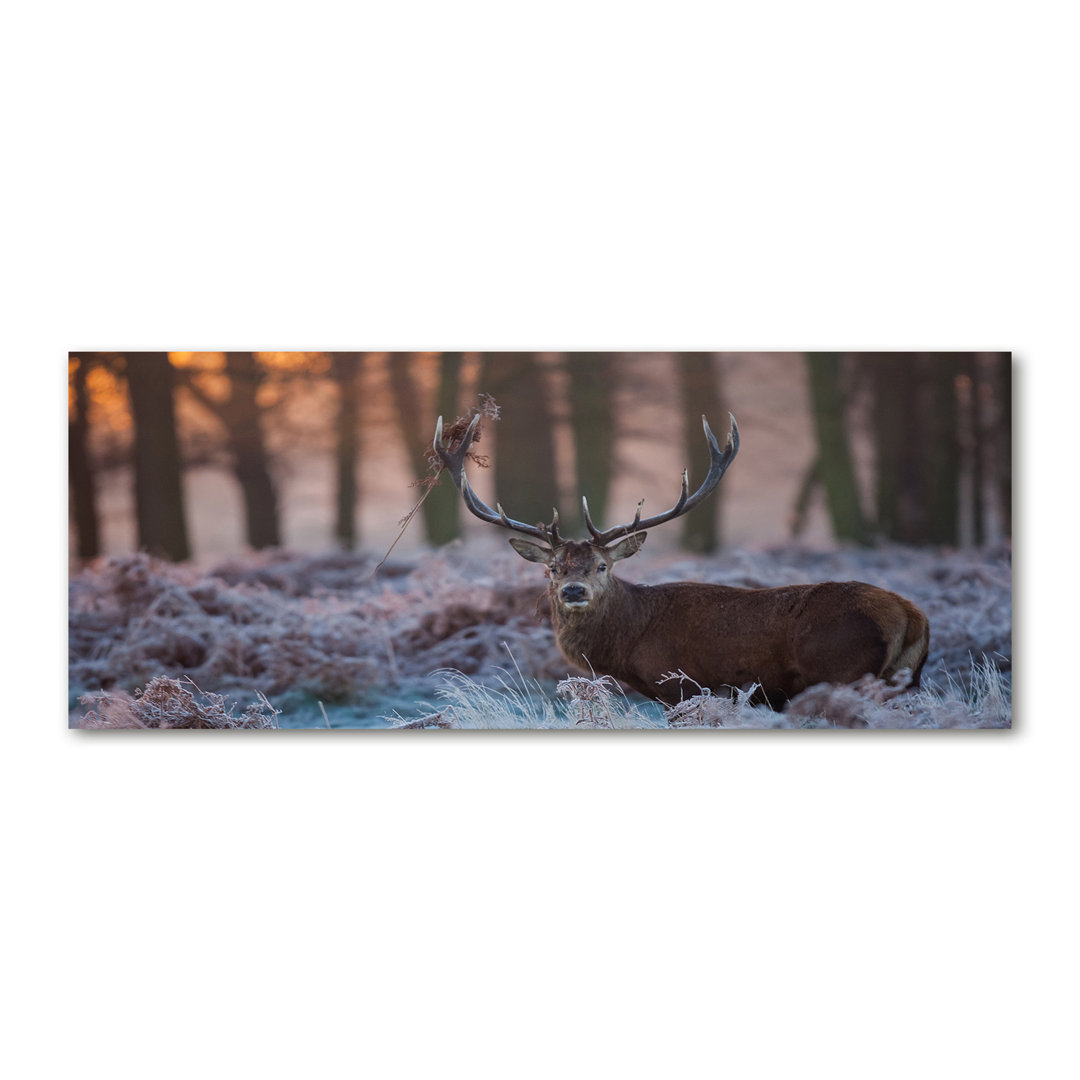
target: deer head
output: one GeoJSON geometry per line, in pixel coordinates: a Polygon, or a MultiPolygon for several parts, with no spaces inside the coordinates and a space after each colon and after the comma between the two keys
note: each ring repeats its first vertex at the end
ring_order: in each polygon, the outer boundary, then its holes
{"type": "Polygon", "coordinates": [[[639,531],[610,546],[602,546],[593,541],[565,541],[556,548],[546,547],[518,537],[511,537],[509,543],[522,557],[530,561],[543,563],[547,567],[552,598],[565,614],[571,617],[596,608],[602,603],[605,591],[613,579],[612,569],[615,562],[635,554],[644,542],[646,533],[639,531]]]}
{"type": "Polygon", "coordinates": [[[509,543],[524,559],[546,565],[551,584],[550,590],[553,600],[563,614],[571,618],[595,610],[600,606],[613,578],[612,570],[615,562],[630,557],[642,547],[648,530],[686,514],[712,493],[739,450],[739,432],[733,415],[729,414],[732,429],[722,451],[705,417],[701,417],[710,455],[710,466],[704,481],[693,494],[689,493],[688,475],[684,469],[680,497],[669,510],[645,519],[641,517],[644,499],[638,503],[634,520],[602,531],[591,520],[586,497],[582,496],[583,518],[592,539],[568,541],[560,535],[558,510],[554,510],[550,524],[531,525],[508,517],[500,504],[493,510],[475,495],[465,475],[464,464],[480,416],[474,418],[458,446],[452,450],[443,444],[443,422],[440,416],[435,432],[434,449],[450,473],[470,512],[488,523],[533,537],[534,541],[511,537],[509,543]]]}

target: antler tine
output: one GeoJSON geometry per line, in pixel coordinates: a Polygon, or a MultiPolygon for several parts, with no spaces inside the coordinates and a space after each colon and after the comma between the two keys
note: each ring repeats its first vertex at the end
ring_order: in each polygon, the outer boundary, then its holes
{"type": "Polygon", "coordinates": [[[443,445],[443,417],[439,417],[437,421],[433,447],[440,459],[448,470],[455,485],[460,491],[466,507],[475,516],[488,523],[532,536],[548,544],[554,548],[563,542],[558,532],[558,514],[556,509],[550,526],[530,525],[510,518],[498,502],[494,511],[480,499],[471,488],[464,470],[464,464],[480,418],[479,413],[474,416],[457,448],[453,451],[443,445]]]}
{"type": "Polygon", "coordinates": [[[559,520],[558,509],[553,507],[553,516],[551,524],[545,528],[550,538],[550,543],[553,548],[560,545],[565,542],[558,532],[559,520]]]}
{"type": "Polygon", "coordinates": [[[706,417],[702,416],[704,433],[710,450],[710,466],[706,478],[692,495],[688,494],[688,471],[683,471],[680,496],[672,508],[660,514],[641,520],[641,512],[643,501],[639,502],[634,520],[630,523],[602,531],[596,528],[589,517],[586,503],[585,510],[586,524],[596,543],[604,546],[619,537],[638,531],[644,531],[683,515],[691,510],[707,497],[715,489],[726,470],[734,459],[739,449],[739,432],[734,416],[729,412],[731,427],[725,446],[722,452],[706,417]]]}
{"type": "Polygon", "coordinates": [[[611,533],[620,534],[624,532],[631,532],[636,531],[640,520],[644,499],[640,500],[637,505],[634,522],[627,526],[621,526],[614,530],[610,530],[606,533],[598,529],[592,521],[586,497],[582,496],[583,517],[586,527],[597,542],[603,545],[612,539],[611,533]]]}
{"type": "Polygon", "coordinates": [[[582,500],[583,516],[585,524],[588,530],[598,542],[601,536],[601,531],[596,528],[591,518],[589,511],[586,497],[582,495],[582,500]]]}

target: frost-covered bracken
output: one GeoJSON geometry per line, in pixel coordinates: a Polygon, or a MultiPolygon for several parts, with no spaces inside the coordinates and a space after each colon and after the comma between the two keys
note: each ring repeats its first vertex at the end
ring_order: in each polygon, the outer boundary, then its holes
{"type": "Polygon", "coordinates": [[[310,556],[270,550],[205,567],[167,564],[141,555],[105,558],[72,575],[70,586],[70,694],[72,723],[97,723],[112,702],[137,701],[159,677],[178,681],[197,706],[213,711],[212,694],[239,717],[263,693],[282,727],[326,727],[321,702],[334,727],[434,726],[439,727],[673,727],[750,727],[1001,727],[1011,720],[1011,559],[1008,547],[976,552],[889,547],[823,552],[788,549],[703,556],[640,554],[632,573],[645,582],[695,580],[751,587],[826,580],[861,579],[908,596],[927,613],[932,629],[921,691],[902,695],[872,681],[852,687],[811,687],[779,713],[719,695],[677,714],[611,687],[588,688],[593,672],[571,670],[555,645],[541,580],[510,551],[469,544],[387,564],[373,577],[374,557],[359,555],[310,556]]]}
{"type": "Polygon", "coordinates": [[[241,713],[237,714],[236,705],[227,703],[221,695],[203,691],[191,681],[157,676],[143,689],[131,694],[122,691],[83,695],[81,701],[89,710],[82,719],[81,727],[93,729],[260,729],[275,728],[277,712],[262,694],[241,713]]]}

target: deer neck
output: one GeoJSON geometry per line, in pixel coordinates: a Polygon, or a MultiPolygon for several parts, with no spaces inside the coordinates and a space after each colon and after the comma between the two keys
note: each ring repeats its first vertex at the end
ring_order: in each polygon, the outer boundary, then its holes
{"type": "Polygon", "coordinates": [[[565,657],[576,665],[614,673],[621,667],[622,656],[628,644],[637,640],[649,620],[649,590],[647,586],[632,585],[614,578],[595,603],[584,609],[563,610],[553,598],[552,615],[556,641],[565,657]]]}

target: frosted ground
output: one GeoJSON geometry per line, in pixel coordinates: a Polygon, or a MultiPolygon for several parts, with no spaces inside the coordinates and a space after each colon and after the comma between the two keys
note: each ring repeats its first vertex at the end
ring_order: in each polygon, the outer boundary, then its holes
{"type": "Polygon", "coordinates": [[[696,696],[672,712],[568,665],[555,646],[546,610],[543,573],[502,547],[453,544],[440,551],[390,561],[373,577],[376,558],[359,554],[303,555],[273,550],[200,567],[164,563],[143,555],[107,557],[70,576],[69,723],[85,727],[516,728],[1008,727],[1011,722],[1011,552],[1005,545],[977,552],[896,547],[818,552],[792,548],[755,552],[731,551],[708,557],[643,552],[619,568],[632,581],[700,580],[749,587],[829,580],[863,580],[901,593],[924,608],[932,627],[922,690],[911,694],[869,679],[854,688],[812,687],[780,713],[717,695],[696,696]]]}

